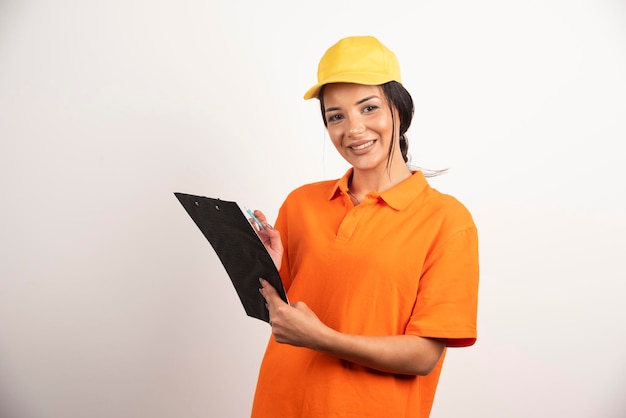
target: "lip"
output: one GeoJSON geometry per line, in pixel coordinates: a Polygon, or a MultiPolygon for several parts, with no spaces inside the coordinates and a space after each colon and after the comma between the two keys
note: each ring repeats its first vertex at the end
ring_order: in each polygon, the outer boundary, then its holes
{"type": "Polygon", "coordinates": [[[366,140],[358,141],[354,142],[347,146],[347,148],[351,150],[353,152],[358,154],[367,152],[375,143],[377,141],[373,139],[374,140],[366,140]]]}

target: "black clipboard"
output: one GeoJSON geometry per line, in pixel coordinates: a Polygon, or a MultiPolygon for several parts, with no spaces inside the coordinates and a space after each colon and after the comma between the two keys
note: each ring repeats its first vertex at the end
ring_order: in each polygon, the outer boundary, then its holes
{"type": "Polygon", "coordinates": [[[224,267],[233,284],[247,315],[269,323],[269,313],[267,309],[265,300],[259,291],[260,285],[259,278],[264,278],[274,287],[282,299],[288,304],[288,300],[279,273],[265,247],[236,202],[182,193],[174,193],[184,208],[200,230],[210,243],[224,267]]]}

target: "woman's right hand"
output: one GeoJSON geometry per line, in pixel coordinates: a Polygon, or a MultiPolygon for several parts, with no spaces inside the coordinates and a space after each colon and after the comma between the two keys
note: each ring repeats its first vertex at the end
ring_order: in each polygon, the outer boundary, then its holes
{"type": "Polygon", "coordinates": [[[280,232],[272,227],[267,221],[266,216],[259,210],[253,210],[254,214],[264,227],[265,229],[259,227],[259,225],[250,218],[250,221],[257,234],[260,238],[271,257],[277,269],[280,270],[282,261],[283,249],[280,232]]]}

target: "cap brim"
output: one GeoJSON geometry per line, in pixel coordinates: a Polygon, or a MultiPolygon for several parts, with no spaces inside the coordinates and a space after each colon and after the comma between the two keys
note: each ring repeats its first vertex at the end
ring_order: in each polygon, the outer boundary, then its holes
{"type": "Polygon", "coordinates": [[[350,83],[368,85],[380,85],[392,81],[397,81],[401,83],[401,80],[393,78],[386,74],[360,73],[346,73],[344,74],[336,75],[318,83],[305,92],[303,98],[306,100],[314,98],[317,98],[321,87],[327,84],[336,83],[350,83]]]}
{"type": "Polygon", "coordinates": [[[303,97],[306,100],[312,99],[317,97],[319,90],[322,86],[324,84],[316,84],[308,90],[306,92],[303,97]]]}

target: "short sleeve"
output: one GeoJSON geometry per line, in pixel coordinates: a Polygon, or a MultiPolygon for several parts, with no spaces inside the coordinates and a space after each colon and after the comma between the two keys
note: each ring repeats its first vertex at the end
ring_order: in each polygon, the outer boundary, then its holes
{"type": "Polygon", "coordinates": [[[445,339],[448,347],[460,347],[473,345],[477,337],[476,327],[479,271],[478,256],[478,240],[476,227],[472,226],[454,234],[437,248],[427,257],[419,284],[416,301],[409,323],[405,333],[428,337],[445,339]]]}

